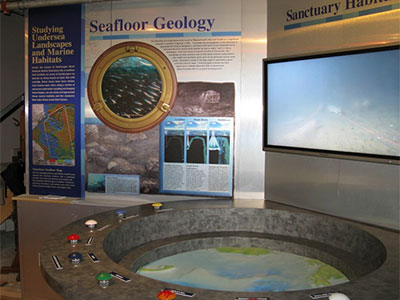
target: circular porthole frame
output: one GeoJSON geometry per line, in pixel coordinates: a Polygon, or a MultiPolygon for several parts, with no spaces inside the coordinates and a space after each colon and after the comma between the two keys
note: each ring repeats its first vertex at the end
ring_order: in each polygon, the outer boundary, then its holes
{"type": "Polygon", "coordinates": [[[125,42],[113,46],[100,55],[94,64],[90,72],[87,85],[89,102],[96,116],[107,126],[113,129],[121,132],[134,133],[142,132],[150,129],[159,124],[169,113],[174,105],[177,92],[177,80],[175,71],[172,65],[166,56],[158,49],[148,44],[135,41],[125,42]],[[157,70],[160,75],[162,84],[162,89],[160,99],[154,108],[144,116],[132,119],[121,117],[114,113],[106,104],[102,92],[102,84],[104,76],[106,72],[112,64],[120,59],[131,56],[140,57],[150,62],[157,70]]]}

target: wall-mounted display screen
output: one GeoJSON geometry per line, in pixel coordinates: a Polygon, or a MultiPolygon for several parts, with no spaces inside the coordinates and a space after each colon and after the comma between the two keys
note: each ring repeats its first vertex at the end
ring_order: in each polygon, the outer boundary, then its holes
{"type": "Polygon", "coordinates": [[[264,59],[264,150],[289,152],[355,159],[364,159],[398,164],[400,155],[400,46],[393,46],[381,48],[281,59],[264,59]]]}

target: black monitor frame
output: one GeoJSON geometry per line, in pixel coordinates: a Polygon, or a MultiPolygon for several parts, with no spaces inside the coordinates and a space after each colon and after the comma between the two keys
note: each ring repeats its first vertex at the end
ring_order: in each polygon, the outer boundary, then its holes
{"type": "Polygon", "coordinates": [[[276,152],[293,154],[314,156],[326,158],[347,159],[347,160],[364,161],[378,163],[400,165],[400,154],[398,156],[375,154],[354,152],[338,151],[322,149],[307,148],[275,145],[268,144],[268,74],[267,67],[269,64],[294,61],[307,60],[331,57],[374,52],[400,49],[400,44],[396,44],[387,46],[367,48],[351,50],[337,51],[335,52],[312,54],[288,57],[268,58],[263,59],[263,150],[267,152],[276,152]]]}

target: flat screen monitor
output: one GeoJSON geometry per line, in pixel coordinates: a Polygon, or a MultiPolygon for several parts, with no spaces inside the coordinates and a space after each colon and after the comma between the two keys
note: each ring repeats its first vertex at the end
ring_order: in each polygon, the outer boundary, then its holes
{"type": "Polygon", "coordinates": [[[377,162],[399,164],[400,146],[400,45],[385,47],[288,58],[264,59],[264,117],[263,146],[265,151],[275,151],[338,158],[362,160],[377,162]]]}

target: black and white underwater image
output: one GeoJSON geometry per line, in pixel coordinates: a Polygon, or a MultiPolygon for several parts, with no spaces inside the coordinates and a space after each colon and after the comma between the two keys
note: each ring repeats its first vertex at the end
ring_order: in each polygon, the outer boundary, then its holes
{"type": "Polygon", "coordinates": [[[121,117],[129,119],[143,117],[154,109],[160,99],[162,92],[162,81],[159,73],[156,67],[149,61],[140,57],[130,56],[115,61],[107,70],[104,75],[102,82],[102,94],[107,107],[117,115],[121,117]]]}
{"type": "Polygon", "coordinates": [[[351,152],[393,156],[400,156],[400,105],[399,50],[393,50],[329,58],[321,58],[310,61],[285,62],[285,67],[281,63],[269,65],[268,94],[268,143],[272,145],[351,152]]]}
{"type": "Polygon", "coordinates": [[[235,99],[235,86],[233,82],[213,83],[215,82],[178,82],[178,91],[175,103],[170,115],[171,116],[193,116],[216,117],[234,117],[235,99]]]}
{"type": "Polygon", "coordinates": [[[164,128],[164,161],[167,162],[180,163],[184,163],[185,139],[185,123],[183,120],[173,121],[169,120],[165,121],[164,128]]]}

